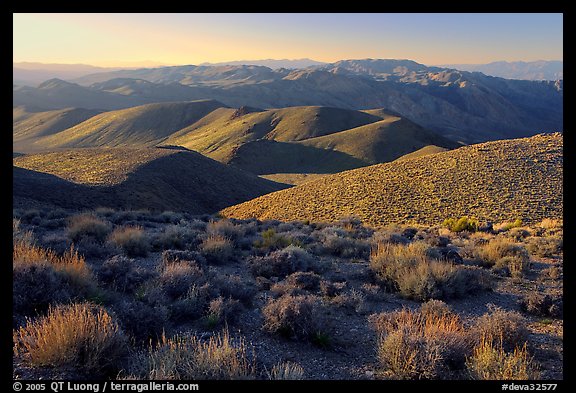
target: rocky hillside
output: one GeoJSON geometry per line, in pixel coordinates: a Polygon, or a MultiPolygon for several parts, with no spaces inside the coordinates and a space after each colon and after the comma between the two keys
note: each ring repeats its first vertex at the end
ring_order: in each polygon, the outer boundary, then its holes
{"type": "Polygon", "coordinates": [[[372,226],[381,226],[391,223],[422,223],[437,224],[449,217],[472,216],[482,220],[495,222],[519,218],[526,222],[536,222],[545,218],[561,218],[563,213],[563,135],[557,133],[539,135],[529,138],[497,141],[467,146],[450,151],[352,170],[314,180],[293,188],[270,194],[242,204],[224,209],[222,213],[228,217],[240,218],[255,217],[261,219],[326,221],[335,221],[345,216],[355,215],[372,226]]]}

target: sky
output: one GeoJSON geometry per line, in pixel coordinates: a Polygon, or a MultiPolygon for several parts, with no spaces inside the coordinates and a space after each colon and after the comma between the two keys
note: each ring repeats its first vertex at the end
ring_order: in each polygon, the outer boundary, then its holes
{"type": "Polygon", "coordinates": [[[411,14],[385,13],[241,14],[71,14],[19,14],[13,14],[13,62],[88,64],[99,66],[135,66],[196,64],[243,60],[311,58],[318,61],[333,62],[338,60],[374,58],[391,59],[410,59],[426,65],[457,64],[478,64],[504,60],[511,61],[563,60],[563,15],[534,13],[512,14],[411,14]]]}

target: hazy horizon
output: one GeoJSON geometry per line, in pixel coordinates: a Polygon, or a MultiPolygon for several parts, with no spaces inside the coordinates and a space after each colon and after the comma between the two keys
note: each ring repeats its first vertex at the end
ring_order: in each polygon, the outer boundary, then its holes
{"type": "Polygon", "coordinates": [[[456,64],[484,64],[496,61],[563,61],[563,14],[555,14],[90,14],[13,14],[13,62],[35,62],[55,64],[84,64],[102,67],[142,67],[280,59],[308,59],[330,63],[338,60],[375,58],[388,59],[408,59],[427,65],[456,64]]]}

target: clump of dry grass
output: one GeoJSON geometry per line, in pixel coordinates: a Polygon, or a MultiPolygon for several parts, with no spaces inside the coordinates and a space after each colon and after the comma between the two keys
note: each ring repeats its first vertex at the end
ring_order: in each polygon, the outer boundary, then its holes
{"type": "Polygon", "coordinates": [[[21,328],[13,333],[15,345],[14,349],[15,355],[21,355],[31,366],[77,366],[92,375],[100,375],[115,369],[119,360],[126,352],[127,341],[123,333],[106,310],[99,306],[83,303],[50,308],[47,315],[34,321],[29,320],[26,326],[21,328]]]}
{"type": "Polygon", "coordinates": [[[233,224],[230,220],[226,219],[222,219],[218,221],[211,220],[207,225],[206,229],[207,235],[220,236],[225,237],[235,242],[242,238],[245,234],[245,228],[241,225],[237,225],[233,224]]]}
{"type": "Polygon", "coordinates": [[[302,340],[313,339],[315,334],[322,331],[322,319],[319,312],[319,299],[315,296],[295,296],[285,295],[277,299],[270,299],[263,309],[264,321],[263,329],[269,332],[276,333],[289,337],[294,336],[302,340]]]}
{"type": "Polygon", "coordinates": [[[523,296],[520,300],[520,306],[522,310],[530,314],[543,317],[561,317],[563,310],[563,302],[561,297],[555,297],[535,291],[532,291],[523,296]]]}
{"type": "Polygon", "coordinates": [[[407,245],[386,243],[379,243],[372,251],[370,259],[370,266],[377,276],[390,290],[398,292],[404,297],[417,300],[444,299],[463,296],[468,293],[490,288],[491,283],[487,275],[479,270],[455,265],[451,263],[434,259],[429,256],[429,245],[421,241],[416,241],[407,245]]]}
{"type": "Polygon", "coordinates": [[[109,241],[116,246],[122,249],[125,254],[130,257],[145,257],[148,253],[150,246],[148,238],[144,230],[138,226],[133,227],[131,226],[117,228],[109,235],[109,241]]]}
{"type": "Polygon", "coordinates": [[[13,269],[19,269],[30,266],[34,266],[49,265],[58,271],[66,274],[75,282],[81,284],[86,284],[92,280],[92,274],[83,257],[78,254],[74,248],[71,248],[61,256],[50,250],[46,250],[40,247],[28,243],[24,241],[18,241],[14,243],[13,256],[13,269]]]}
{"type": "Polygon", "coordinates": [[[479,380],[530,380],[539,379],[540,375],[536,366],[532,359],[529,355],[525,344],[521,347],[517,347],[511,352],[506,352],[501,344],[497,346],[493,337],[489,336],[483,336],[479,343],[474,349],[473,355],[466,362],[471,378],[479,380]]]}
{"type": "Polygon", "coordinates": [[[559,219],[555,219],[545,218],[537,225],[540,227],[546,229],[559,229],[563,228],[563,220],[559,219]]]}
{"type": "Polygon", "coordinates": [[[413,311],[406,309],[400,311],[372,315],[370,319],[378,335],[377,354],[385,376],[395,379],[420,379],[449,378],[449,371],[463,369],[466,356],[470,351],[473,345],[471,337],[465,329],[458,316],[450,312],[444,313],[413,311]]]}
{"type": "Polygon", "coordinates": [[[514,311],[507,311],[489,304],[489,312],[483,315],[476,320],[475,325],[471,328],[474,330],[477,337],[489,337],[498,338],[506,349],[511,349],[517,346],[524,344],[528,338],[528,331],[525,318],[519,313],[514,311]]]}
{"type": "Polygon", "coordinates": [[[210,235],[200,243],[199,249],[209,262],[216,264],[223,264],[227,262],[232,258],[234,251],[234,246],[232,241],[226,237],[219,235],[210,235]]]}
{"type": "Polygon", "coordinates": [[[147,360],[143,368],[142,376],[155,380],[193,380],[216,379],[222,380],[251,379],[255,378],[255,366],[254,359],[249,359],[248,347],[243,338],[234,342],[227,330],[217,335],[213,336],[207,341],[203,341],[195,336],[176,336],[172,338],[163,337],[155,348],[150,348],[147,360]]]}
{"type": "Polygon", "coordinates": [[[493,225],[493,230],[496,232],[504,232],[508,231],[513,228],[517,228],[522,227],[523,223],[521,219],[518,218],[513,221],[504,221],[498,224],[493,225]]]}
{"type": "Polygon", "coordinates": [[[476,247],[473,251],[475,258],[484,266],[493,267],[496,269],[508,269],[513,276],[520,276],[526,273],[530,268],[530,257],[528,252],[523,245],[503,238],[498,237],[491,240],[487,243],[476,247]]]}
{"type": "Polygon", "coordinates": [[[226,299],[221,296],[210,302],[208,309],[207,322],[210,328],[213,328],[221,324],[232,325],[236,322],[241,311],[242,307],[238,300],[230,298],[226,299]]]}
{"type": "Polygon", "coordinates": [[[273,228],[269,228],[261,233],[262,239],[258,239],[254,241],[253,246],[260,249],[267,251],[271,251],[281,249],[286,247],[292,244],[292,239],[276,233],[276,232],[273,228]]]}
{"type": "Polygon", "coordinates": [[[111,228],[110,224],[94,215],[86,213],[88,214],[83,214],[75,215],[70,217],[67,232],[70,239],[74,242],[78,242],[83,239],[90,238],[99,243],[103,243],[111,232],[111,228]]]}
{"type": "Polygon", "coordinates": [[[172,299],[176,299],[185,295],[193,285],[199,285],[204,283],[204,272],[197,264],[186,262],[175,262],[165,265],[158,279],[159,287],[172,299]]]}
{"type": "Polygon", "coordinates": [[[280,277],[284,277],[297,271],[305,271],[314,268],[315,262],[314,257],[305,250],[296,246],[290,245],[283,249],[275,251],[264,257],[252,257],[249,262],[252,272],[255,276],[261,276],[269,278],[273,276],[280,277]]]}
{"type": "Polygon", "coordinates": [[[303,380],[305,372],[303,368],[297,363],[288,361],[286,362],[282,362],[275,365],[273,367],[269,374],[269,380],[303,380]]]}
{"type": "Polygon", "coordinates": [[[530,254],[535,255],[539,257],[550,257],[561,254],[563,250],[563,239],[561,236],[552,235],[544,237],[530,237],[527,241],[526,247],[530,254]]]}
{"type": "Polygon", "coordinates": [[[14,312],[29,315],[33,313],[45,311],[51,303],[60,303],[82,298],[93,292],[95,288],[92,272],[82,256],[78,255],[77,251],[71,248],[62,255],[57,255],[53,250],[46,250],[30,243],[26,240],[16,240],[13,246],[13,298],[14,312]]]}

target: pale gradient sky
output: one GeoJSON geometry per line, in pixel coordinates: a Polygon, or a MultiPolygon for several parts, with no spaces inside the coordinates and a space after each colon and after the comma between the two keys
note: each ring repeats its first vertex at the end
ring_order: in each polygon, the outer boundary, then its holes
{"type": "Polygon", "coordinates": [[[13,62],[25,61],[51,63],[79,63],[106,66],[131,66],[143,61],[173,65],[240,60],[311,58],[315,60],[329,62],[345,59],[380,58],[410,59],[428,65],[444,64],[485,63],[501,60],[512,61],[563,60],[563,14],[362,14],[349,14],[13,14],[13,62]]]}

